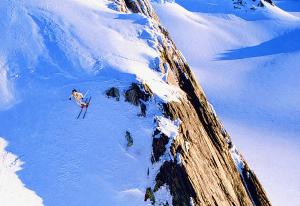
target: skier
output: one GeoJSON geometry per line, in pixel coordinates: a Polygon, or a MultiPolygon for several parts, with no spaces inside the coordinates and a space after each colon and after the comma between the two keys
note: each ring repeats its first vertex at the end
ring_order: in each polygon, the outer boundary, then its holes
{"type": "Polygon", "coordinates": [[[83,94],[79,92],[75,89],[73,89],[71,94],[69,98],[70,101],[72,98],[73,97],[77,104],[82,108],[87,107],[87,103],[85,102],[84,102],[83,98],[84,98],[83,94]]]}

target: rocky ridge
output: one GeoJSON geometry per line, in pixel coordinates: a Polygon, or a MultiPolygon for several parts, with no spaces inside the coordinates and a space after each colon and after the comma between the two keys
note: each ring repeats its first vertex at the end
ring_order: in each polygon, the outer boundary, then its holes
{"type": "MultiPolygon", "coordinates": [[[[199,205],[271,205],[262,186],[254,173],[249,167],[243,157],[235,148],[230,138],[205,95],[194,76],[186,61],[171,39],[167,31],[160,23],[158,18],[149,1],[145,0],[114,0],[115,8],[119,11],[129,13],[138,13],[147,17],[152,31],[156,37],[155,48],[160,53],[160,57],[153,68],[165,74],[165,80],[168,84],[177,86],[184,92],[184,96],[180,102],[161,102],[161,109],[164,116],[178,126],[178,133],[172,137],[160,129],[161,119],[159,118],[155,119],[157,126],[154,130],[153,135],[153,152],[151,161],[155,168],[158,168],[155,175],[155,183],[145,191],[145,200],[150,200],[153,205],[168,205],[170,204],[178,206],[199,205]],[[164,185],[168,186],[172,199],[172,203],[166,200],[159,202],[155,201],[156,194],[164,185]]],[[[141,91],[148,95],[152,93],[146,84],[141,83],[140,87],[137,92],[141,97],[141,91]]],[[[134,104],[139,104],[136,99],[134,104]]],[[[142,101],[148,101],[145,97],[142,101]]]]}

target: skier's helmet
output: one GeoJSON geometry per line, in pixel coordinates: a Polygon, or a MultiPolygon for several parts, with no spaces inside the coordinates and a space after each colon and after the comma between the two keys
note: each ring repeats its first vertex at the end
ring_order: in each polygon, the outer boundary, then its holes
{"type": "Polygon", "coordinates": [[[73,88],[72,93],[77,92],[77,91],[78,90],[74,89],[73,88]]]}

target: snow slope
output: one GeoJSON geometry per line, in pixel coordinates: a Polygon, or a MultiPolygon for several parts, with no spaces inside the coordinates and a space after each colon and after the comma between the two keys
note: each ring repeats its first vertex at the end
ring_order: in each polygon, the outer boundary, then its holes
{"type": "Polygon", "coordinates": [[[1,205],[7,205],[22,206],[25,202],[29,203],[33,206],[37,206],[42,205],[42,199],[38,197],[35,193],[25,188],[21,181],[15,173],[21,169],[22,162],[18,158],[18,157],[6,151],[7,143],[4,139],[0,138],[0,158],[1,156],[0,165],[0,195],[1,205]]]}
{"type": "Polygon", "coordinates": [[[292,14],[292,15],[300,17],[300,6],[299,1],[295,0],[276,0],[275,2],[277,6],[286,11],[292,14]]]}
{"type": "MultiPolygon", "coordinates": [[[[231,2],[210,0],[206,1],[193,0],[189,1],[179,0],[174,3],[153,3],[163,25],[167,28],[178,47],[186,58],[215,108],[235,142],[245,156],[250,165],[254,169],[265,188],[271,200],[274,205],[283,205],[287,202],[291,205],[298,205],[300,200],[299,185],[300,128],[300,99],[299,92],[300,86],[299,82],[300,70],[300,22],[295,12],[289,13],[266,4],[266,7],[253,11],[246,8],[237,10],[233,9],[231,2]]],[[[286,5],[293,1],[286,1],[286,5]]],[[[294,2],[295,5],[300,2],[294,2]]]]}
{"type": "MultiPolygon", "coordinates": [[[[107,205],[138,206],[151,204],[144,201],[145,189],[152,184],[155,168],[152,168],[150,160],[154,116],[159,113],[155,103],[161,101],[177,101],[181,94],[178,89],[165,83],[163,75],[151,68],[159,55],[155,48],[158,38],[151,31],[151,23],[144,16],[137,14],[122,14],[111,9],[110,2],[102,0],[89,0],[43,1],[39,0],[21,1],[0,1],[0,28],[1,32],[0,57],[0,122],[0,134],[9,144],[7,150],[17,155],[24,164],[21,171],[18,159],[16,168],[6,171],[7,160],[0,166],[2,177],[0,184],[0,196],[1,206],[17,206],[15,197],[5,195],[10,191],[3,179],[13,178],[12,189],[20,191],[16,195],[23,195],[27,206],[43,205],[52,206],[107,205]],[[105,97],[105,91],[113,86],[119,88],[121,95],[136,80],[146,82],[157,96],[148,105],[147,118],[138,117],[139,108],[124,101],[123,97],[118,101],[105,97]],[[75,119],[80,109],[74,102],[67,100],[73,87],[83,92],[89,91],[87,96],[92,96],[92,101],[85,119],[75,119]],[[126,148],[125,132],[130,131],[133,138],[133,147],[126,148]],[[150,168],[150,175],[146,174],[150,168]],[[20,181],[16,175],[17,170],[20,181]]],[[[159,191],[158,198],[169,198],[167,189],[159,191]]],[[[5,158],[4,145],[0,149],[1,159],[5,158]]]]}

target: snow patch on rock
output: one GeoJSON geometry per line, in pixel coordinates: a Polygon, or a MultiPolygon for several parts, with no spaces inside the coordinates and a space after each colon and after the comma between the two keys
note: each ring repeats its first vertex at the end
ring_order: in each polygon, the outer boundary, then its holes
{"type": "Polygon", "coordinates": [[[243,176],[242,172],[245,165],[245,164],[242,159],[241,156],[235,146],[233,145],[231,149],[230,150],[231,155],[238,170],[241,175],[242,176],[243,176]]]}
{"type": "Polygon", "coordinates": [[[164,186],[161,186],[159,190],[156,192],[155,193],[155,197],[158,203],[157,205],[159,205],[157,206],[163,205],[167,203],[170,205],[172,205],[172,197],[170,193],[170,191],[167,185],[162,185],[164,186]]]}
{"type": "Polygon", "coordinates": [[[181,121],[178,119],[174,121],[171,120],[167,118],[160,116],[156,117],[156,118],[158,125],[157,129],[161,131],[164,134],[170,138],[170,139],[175,140],[177,135],[178,135],[178,129],[180,125],[181,121]]]}

